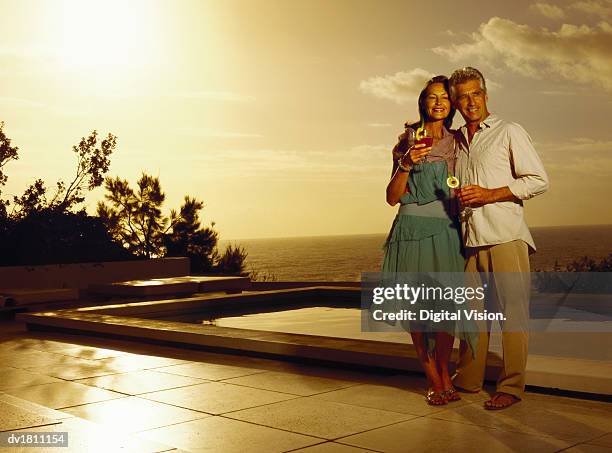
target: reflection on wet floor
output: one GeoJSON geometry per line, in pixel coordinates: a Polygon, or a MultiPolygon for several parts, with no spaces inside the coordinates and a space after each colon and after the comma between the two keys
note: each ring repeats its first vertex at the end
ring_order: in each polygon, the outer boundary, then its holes
{"type": "MultiPolygon", "coordinates": [[[[405,452],[408,444],[413,451],[428,451],[435,437],[436,449],[463,451],[483,450],[508,451],[557,451],[577,445],[578,451],[603,451],[612,446],[612,407],[609,403],[528,392],[524,401],[503,412],[492,413],[481,408],[488,393],[462,394],[462,401],[441,407],[427,406],[423,396],[428,386],[421,375],[401,373],[389,374],[341,369],[264,359],[73,335],[14,332],[0,336],[0,432],[68,432],[70,447],[35,451],[80,452],[235,452],[364,452],[368,451],[405,452]],[[71,372],[56,378],[62,367],[71,372]]],[[[337,313],[311,309],[301,313],[333,318],[337,313]]],[[[0,447],[0,451],[14,453],[34,450],[0,447]]],[[[277,313],[274,320],[279,324],[287,314],[277,313]]]]}

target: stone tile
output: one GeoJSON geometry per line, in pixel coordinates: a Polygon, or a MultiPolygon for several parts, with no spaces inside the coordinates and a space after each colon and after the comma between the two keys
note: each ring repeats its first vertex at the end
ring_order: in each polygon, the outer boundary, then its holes
{"type": "Polygon", "coordinates": [[[66,362],[60,365],[43,367],[29,368],[27,370],[43,373],[52,376],[67,380],[74,380],[128,372],[149,369],[181,363],[186,363],[182,360],[163,357],[149,356],[134,354],[124,354],[117,357],[111,357],[106,359],[90,360],[77,358],[68,356],[63,356],[66,362]]]}
{"type": "MultiPolygon", "coordinates": [[[[423,375],[405,374],[382,377],[378,383],[380,385],[399,389],[397,390],[411,391],[425,395],[428,388],[428,384],[426,379],[423,375]]],[[[490,396],[495,390],[495,385],[486,385],[484,389],[477,393],[459,392],[463,401],[468,402],[483,402],[491,397],[490,396]]]]}
{"type": "Polygon", "coordinates": [[[33,427],[44,425],[50,425],[55,423],[59,423],[59,421],[45,416],[24,408],[13,405],[3,401],[0,401],[0,432],[9,431],[17,429],[33,427]]]}
{"type": "Polygon", "coordinates": [[[374,450],[365,449],[341,444],[334,442],[326,442],[309,447],[292,451],[292,453],[353,453],[374,452],[374,450]]]}
{"type": "Polygon", "coordinates": [[[536,453],[556,452],[571,444],[565,441],[548,437],[540,437],[471,425],[440,420],[427,417],[420,417],[408,421],[338,439],[335,442],[392,453],[435,453],[492,452],[499,453],[532,452],[536,453]]]}
{"type": "Polygon", "coordinates": [[[80,346],[68,345],[70,346],[63,349],[57,349],[53,352],[69,356],[91,360],[96,360],[121,356],[127,354],[126,352],[103,348],[84,346],[80,346]]]}
{"type": "Polygon", "coordinates": [[[31,337],[26,340],[31,348],[42,351],[49,352],[59,352],[68,348],[73,348],[81,345],[79,336],[62,337],[54,338],[46,335],[41,332],[38,338],[31,337]]]}
{"type": "Polygon", "coordinates": [[[26,352],[7,352],[0,354],[0,362],[4,366],[8,366],[18,368],[32,369],[50,367],[48,366],[63,365],[69,363],[73,360],[78,360],[64,355],[48,352],[30,350],[26,352]]]}
{"type": "Polygon", "coordinates": [[[149,355],[133,354],[129,353],[121,355],[122,356],[98,360],[98,362],[103,363],[113,369],[118,370],[117,372],[123,372],[140,370],[145,369],[151,369],[161,367],[165,367],[173,365],[188,363],[188,361],[174,358],[149,355]]]}
{"type": "Polygon", "coordinates": [[[222,453],[264,452],[270,453],[287,451],[321,442],[321,439],[275,429],[216,416],[206,418],[139,433],[138,436],[178,447],[191,452],[222,453]]]}
{"type": "Polygon", "coordinates": [[[64,356],[68,359],[65,364],[42,367],[36,367],[26,369],[29,371],[45,374],[65,380],[74,380],[113,374],[121,372],[122,371],[95,360],[88,360],[64,356]]]}
{"type": "MultiPolygon", "coordinates": [[[[85,453],[108,453],[115,452],[138,453],[155,453],[169,451],[173,453],[178,453],[172,446],[141,438],[131,434],[125,434],[109,428],[78,418],[73,418],[56,425],[24,430],[22,431],[47,432],[68,432],[68,448],[14,448],[6,449],[6,453],[85,453]]],[[[0,448],[0,452],[5,451],[0,448]]]]}
{"type": "Polygon", "coordinates": [[[359,384],[364,383],[370,383],[374,384],[379,383],[381,379],[385,379],[391,377],[385,373],[378,373],[374,371],[368,372],[347,368],[343,368],[332,366],[322,366],[317,365],[292,362],[279,362],[279,365],[274,369],[269,371],[275,371],[287,373],[319,377],[323,378],[354,382],[359,384]]]}
{"type": "Polygon", "coordinates": [[[140,353],[142,344],[138,342],[110,338],[90,337],[74,334],[64,334],[56,332],[28,332],[28,337],[25,341],[32,342],[31,347],[39,350],[55,352],[60,352],[67,349],[80,348],[95,348],[110,349],[123,352],[135,352],[140,353]]]}
{"type": "Polygon", "coordinates": [[[577,442],[584,442],[612,431],[612,405],[602,402],[579,400],[548,395],[528,394],[522,402],[502,411],[488,411],[483,409],[482,405],[476,403],[461,407],[448,409],[431,415],[433,418],[500,429],[507,431],[521,432],[541,436],[547,436],[577,442]]]}
{"type": "Polygon", "coordinates": [[[268,371],[282,371],[294,369],[299,364],[280,360],[268,359],[260,357],[254,357],[246,355],[228,354],[199,351],[190,351],[186,355],[186,359],[194,363],[198,363],[214,365],[221,365],[241,368],[259,372],[268,371]]]}
{"type": "MultiPolygon", "coordinates": [[[[93,347],[101,347],[110,348],[132,354],[174,358],[184,360],[196,360],[192,358],[203,352],[201,351],[172,347],[146,343],[145,342],[117,340],[106,341],[107,339],[95,342],[93,338],[87,340],[87,345],[93,347]]],[[[203,354],[210,354],[207,351],[203,354]]]]}
{"type": "MultiPolygon", "coordinates": [[[[432,414],[441,411],[451,406],[436,406],[428,405],[425,399],[426,389],[411,390],[409,389],[402,389],[381,385],[374,385],[364,384],[313,396],[313,398],[341,403],[351,404],[357,406],[378,409],[419,416],[432,414]]],[[[452,407],[456,407],[468,404],[470,403],[464,400],[451,403],[452,407]]]]}
{"type": "Polygon", "coordinates": [[[29,336],[25,338],[17,338],[2,342],[0,342],[0,354],[4,352],[51,352],[63,349],[67,347],[72,347],[76,345],[59,341],[54,341],[42,338],[32,338],[29,336]]]}
{"type": "Polygon", "coordinates": [[[357,383],[350,381],[346,381],[322,377],[299,374],[276,372],[267,372],[225,380],[224,382],[262,389],[271,390],[305,396],[309,396],[319,393],[326,392],[356,385],[357,383]]]}
{"type": "Polygon", "coordinates": [[[245,409],[296,398],[294,395],[216,382],[208,383],[140,395],[143,398],[217,415],[223,413],[245,409]]]}
{"type": "Polygon", "coordinates": [[[49,408],[27,400],[15,397],[15,396],[4,393],[0,393],[0,401],[7,403],[49,418],[57,420],[62,420],[73,417],[72,415],[64,412],[49,408]]]}
{"type": "Polygon", "coordinates": [[[588,443],[591,444],[605,446],[612,447],[612,433],[608,433],[608,434],[589,440],[588,443]]]}
{"type": "Polygon", "coordinates": [[[77,417],[83,418],[93,422],[109,426],[124,432],[133,432],[156,428],[206,417],[210,416],[202,413],[147,400],[137,397],[124,398],[79,406],[64,410],[77,417]]]}
{"type": "Polygon", "coordinates": [[[209,380],[219,380],[266,372],[266,370],[245,367],[211,363],[199,363],[195,362],[191,363],[170,366],[156,369],[156,371],[209,380]]]}
{"type": "Polygon", "coordinates": [[[74,406],[102,401],[124,397],[124,395],[118,393],[100,389],[77,383],[63,381],[62,382],[24,387],[13,388],[5,390],[5,392],[16,397],[28,400],[41,405],[55,409],[59,409],[74,406]]]}
{"type": "Polygon", "coordinates": [[[61,380],[43,374],[35,373],[20,369],[9,367],[0,367],[0,390],[4,390],[9,388],[36,385],[57,382],[61,382],[61,380]]]}
{"type": "Polygon", "coordinates": [[[204,383],[204,380],[183,376],[157,372],[152,370],[142,370],[127,373],[108,375],[75,381],[83,384],[131,395],[160,391],[180,387],[204,383]]]}
{"type": "Polygon", "coordinates": [[[376,428],[410,419],[414,416],[338,403],[325,401],[311,397],[306,397],[226,414],[227,417],[327,439],[334,439],[367,430],[376,428]]]}
{"type": "Polygon", "coordinates": [[[590,444],[586,443],[584,444],[580,444],[563,451],[569,453],[608,453],[612,452],[612,447],[590,444]]]}

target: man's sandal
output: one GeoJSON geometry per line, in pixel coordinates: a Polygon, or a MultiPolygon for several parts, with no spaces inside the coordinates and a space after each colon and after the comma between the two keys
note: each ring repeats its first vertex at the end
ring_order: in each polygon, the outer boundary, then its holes
{"type": "Polygon", "coordinates": [[[513,395],[503,392],[496,392],[492,398],[484,403],[484,408],[488,410],[502,410],[507,408],[521,401],[521,399],[513,395]],[[496,404],[500,397],[505,397],[510,401],[505,404],[496,404]]]}
{"type": "Polygon", "coordinates": [[[453,388],[449,390],[446,390],[443,392],[445,397],[448,402],[452,402],[461,400],[461,396],[459,394],[456,389],[453,388]]]}
{"type": "Polygon", "coordinates": [[[426,400],[429,405],[438,406],[443,405],[447,405],[448,401],[445,396],[445,392],[444,391],[436,392],[433,390],[429,390],[426,395],[426,400]]]}

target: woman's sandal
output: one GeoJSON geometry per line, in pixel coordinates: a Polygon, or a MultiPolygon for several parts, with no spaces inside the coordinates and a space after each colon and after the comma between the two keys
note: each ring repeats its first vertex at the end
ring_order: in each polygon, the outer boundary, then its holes
{"type": "Polygon", "coordinates": [[[426,395],[426,400],[429,405],[438,406],[447,404],[448,402],[445,396],[445,392],[444,391],[436,392],[433,390],[429,390],[426,395]]]}
{"type": "Polygon", "coordinates": [[[452,388],[453,389],[443,391],[444,396],[448,402],[452,402],[461,400],[461,396],[459,394],[456,389],[452,388]]]}

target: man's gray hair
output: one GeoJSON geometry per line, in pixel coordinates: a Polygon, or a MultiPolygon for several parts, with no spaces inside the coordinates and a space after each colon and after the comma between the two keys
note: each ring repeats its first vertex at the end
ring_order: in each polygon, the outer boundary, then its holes
{"type": "Polygon", "coordinates": [[[449,79],[449,83],[451,98],[455,99],[454,98],[454,87],[459,84],[464,83],[471,80],[478,80],[482,89],[486,94],[487,90],[486,85],[484,77],[480,71],[472,67],[464,67],[464,68],[456,70],[452,74],[449,79]]]}

